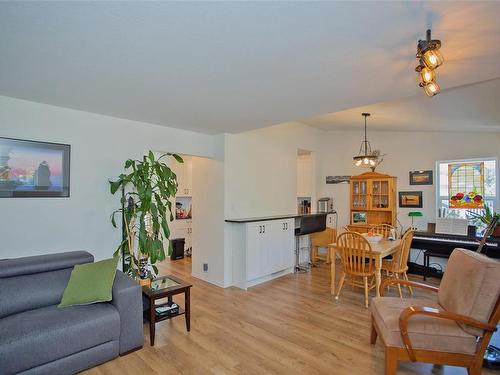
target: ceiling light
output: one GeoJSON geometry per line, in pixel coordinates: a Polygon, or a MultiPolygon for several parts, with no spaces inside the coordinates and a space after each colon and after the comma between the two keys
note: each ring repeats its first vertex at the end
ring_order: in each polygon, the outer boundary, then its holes
{"type": "Polygon", "coordinates": [[[434,81],[436,77],[436,75],[435,71],[424,66],[420,65],[415,69],[419,72],[420,82],[422,85],[426,85],[434,81]]]}
{"type": "Polygon", "coordinates": [[[367,119],[370,115],[370,113],[362,113],[362,116],[364,116],[364,126],[365,124],[364,133],[364,141],[362,141],[359,151],[357,156],[353,157],[354,165],[366,168],[371,168],[373,172],[377,166],[383,161],[383,157],[377,149],[372,151],[371,146],[367,138],[367,119]]]}
{"type": "Polygon", "coordinates": [[[444,59],[442,55],[439,50],[435,49],[437,50],[429,50],[424,53],[422,57],[422,61],[426,66],[427,67],[431,69],[434,69],[440,66],[444,61],[444,59]]]}
{"type": "Polygon", "coordinates": [[[426,33],[426,40],[419,40],[417,46],[417,51],[416,56],[419,60],[419,64],[415,69],[419,74],[420,83],[419,85],[424,88],[425,94],[431,97],[440,92],[440,88],[436,81],[436,74],[435,69],[443,64],[444,58],[439,50],[441,46],[441,40],[431,40],[431,31],[429,28],[426,33]]]}
{"type": "Polygon", "coordinates": [[[423,86],[424,90],[427,95],[431,97],[439,93],[440,92],[440,88],[438,84],[436,82],[432,82],[428,84],[423,86]]]}

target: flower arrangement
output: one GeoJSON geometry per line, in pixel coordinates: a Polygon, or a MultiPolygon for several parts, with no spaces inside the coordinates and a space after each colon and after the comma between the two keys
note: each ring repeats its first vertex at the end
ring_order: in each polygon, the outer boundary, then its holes
{"type": "Polygon", "coordinates": [[[458,192],[450,197],[450,208],[484,208],[484,200],[482,195],[476,193],[473,191],[468,193],[458,192]]]}

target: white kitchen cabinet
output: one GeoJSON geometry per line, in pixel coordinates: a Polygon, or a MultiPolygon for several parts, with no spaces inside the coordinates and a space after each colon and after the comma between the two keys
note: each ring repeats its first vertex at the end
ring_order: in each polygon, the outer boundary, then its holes
{"type": "Polygon", "coordinates": [[[272,272],[273,265],[272,262],[272,253],[275,246],[276,236],[274,233],[274,226],[272,222],[259,222],[257,223],[253,223],[247,226],[247,260],[246,277],[247,281],[256,279],[266,275],[272,272]]]}
{"type": "Polygon", "coordinates": [[[294,240],[294,219],[285,219],[281,220],[274,220],[236,224],[232,224],[233,262],[233,284],[244,289],[286,274],[292,272],[293,268],[294,240]]]}
{"type": "Polygon", "coordinates": [[[260,234],[262,229],[261,225],[254,224],[250,224],[246,226],[246,234],[247,244],[248,251],[246,255],[246,277],[253,278],[257,278],[259,275],[260,263],[261,241],[260,234]]]}
{"type": "Polygon", "coordinates": [[[271,251],[270,253],[272,257],[271,263],[272,267],[271,271],[276,272],[293,267],[293,253],[295,244],[294,235],[294,228],[293,226],[294,220],[283,220],[278,222],[273,223],[274,227],[272,232],[275,237],[273,242],[277,245],[276,247],[277,251],[271,251]]]}
{"type": "Polygon", "coordinates": [[[192,196],[192,158],[188,156],[182,156],[184,163],[179,163],[175,161],[172,162],[170,167],[175,174],[177,178],[178,186],[177,196],[192,196]]]}

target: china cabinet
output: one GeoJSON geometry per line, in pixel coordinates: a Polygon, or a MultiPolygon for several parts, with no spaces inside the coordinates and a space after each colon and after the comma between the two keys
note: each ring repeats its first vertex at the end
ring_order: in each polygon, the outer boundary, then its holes
{"type": "Polygon", "coordinates": [[[352,176],[350,180],[350,207],[351,219],[349,229],[358,232],[367,232],[370,227],[380,224],[385,224],[396,225],[396,177],[384,174],[373,172],[368,172],[357,176],[352,176]]]}

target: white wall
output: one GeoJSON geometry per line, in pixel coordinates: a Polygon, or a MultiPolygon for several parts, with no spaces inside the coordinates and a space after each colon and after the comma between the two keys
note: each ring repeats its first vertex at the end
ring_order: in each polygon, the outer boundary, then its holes
{"type": "MultiPolygon", "coordinates": [[[[397,177],[397,191],[423,191],[423,208],[418,210],[423,211],[424,217],[418,218],[415,222],[419,228],[425,229],[427,222],[434,222],[436,215],[436,196],[435,192],[436,184],[432,185],[413,186],[409,185],[409,171],[418,170],[435,170],[435,164],[437,160],[449,160],[466,158],[489,157],[495,157],[500,158],[500,133],[414,132],[369,132],[369,138],[373,149],[379,149],[387,156],[376,172],[386,173],[397,177]]],[[[367,171],[353,165],[352,158],[359,148],[362,136],[361,132],[343,131],[330,131],[322,138],[321,169],[318,182],[319,196],[333,196],[335,207],[339,211],[340,225],[348,224],[349,220],[349,184],[326,185],[325,180],[326,175],[354,175],[367,171]]],[[[411,219],[407,216],[408,212],[416,209],[398,208],[398,218],[404,227],[411,225],[411,219]]]]}
{"type": "Polygon", "coordinates": [[[217,151],[212,159],[202,158],[193,158],[193,233],[192,275],[222,287],[229,286],[231,269],[226,258],[230,260],[230,256],[225,254],[224,241],[224,155],[223,149],[224,145],[224,135],[215,137],[217,151]],[[208,272],[203,272],[203,263],[208,263],[208,272]]]}
{"type": "Polygon", "coordinates": [[[298,123],[286,123],[267,128],[226,136],[225,175],[226,184],[225,205],[226,218],[240,218],[258,216],[293,214],[297,212],[297,150],[302,149],[312,151],[318,151],[320,135],[324,132],[298,123]]]}
{"type": "MultiPolygon", "coordinates": [[[[42,198],[0,199],[0,258],[14,257],[75,250],[88,250],[98,259],[108,257],[114,252],[120,240],[120,230],[112,227],[109,217],[111,212],[119,206],[119,197],[110,195],[108,181],[116,177],[123,169],[125,159],[139,157],[147,150],[165,150],[194,155],[212,157],[216,146],[213,136],[78,111],[0,96],[0,136],[71,144],[71,198],[42,198]]],[[[217,225],[224,226],[222,220],[217,225]]]]}

